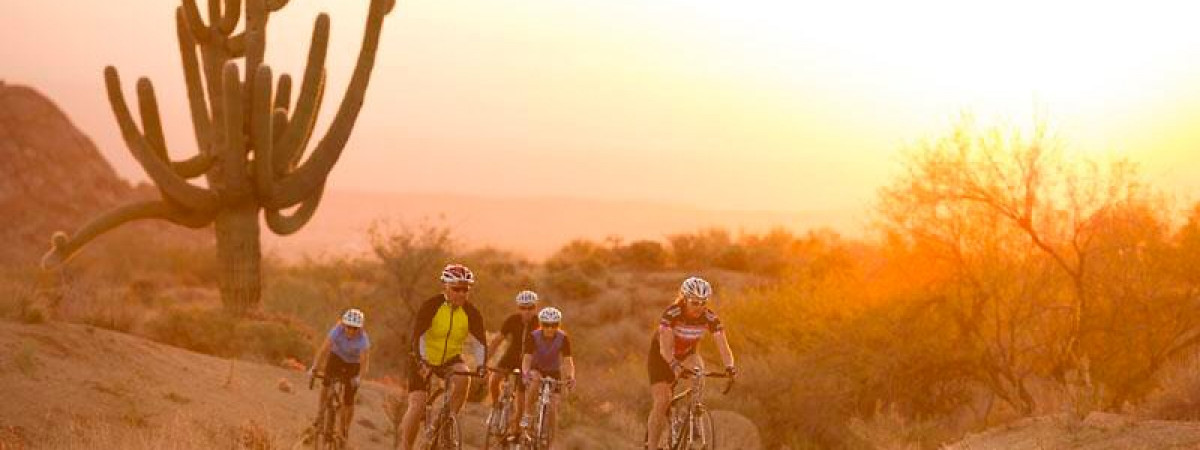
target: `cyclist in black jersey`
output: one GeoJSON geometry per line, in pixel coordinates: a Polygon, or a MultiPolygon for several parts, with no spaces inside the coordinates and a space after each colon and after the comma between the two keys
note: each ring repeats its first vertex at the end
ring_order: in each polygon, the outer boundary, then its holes
{"type": "Polygon", "coordinates": [[[703,367],[703,362],[696,352],[699,341],[706,331],[712,334],[728,373],[731,377],[737,375],[733,355],[728,343],[723,326],[715,312],[706,306],[713,292],[710,283],[698,277],[691,277],[683,282],[675,303],[665,310],[651,341],[648,359],[648,367],[653,405],[647,421],[647,436],[646,449],[656,449],[666,420],[674,382],[687,367],[698,366],[703,367]]]}
{"type": "MultiPolygon", "coordinates": [[[[504,321],[499,334],[488,345],[489,354],[495,354],[497,349],[502,343],[507,342],[507,349],[495,366],[501,371],[492,373],[489,380],[489,392],[493,404],[499,400],[501,382],[515,369],[520,369],[525,341],[525,337],[538,328],[538,321],[535,313],[538,301],[538,295],[534,292],[526,290],[519,292],[515,298],[518,311],[512,314],[504,321]]],[[[524,409],[524,402],[518,401],[515,406],[517,413],[510,416],[511,421],[508,425],[510,433],[515,431],[515,426],[524,409]]],[[[517,398],[524,398],[520,395],[524,392],[523,383],[516,383],[517,398]]]]}

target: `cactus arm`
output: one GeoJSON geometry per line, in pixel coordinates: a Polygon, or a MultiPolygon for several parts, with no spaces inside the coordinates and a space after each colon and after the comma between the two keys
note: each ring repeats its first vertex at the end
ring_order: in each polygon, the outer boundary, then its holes
{"type": "Polygon", "coordinates": [[[122,94],[119,77],[115,68],[108,66],[105,71],[106,84],[110,102],[127,146],[135,158],[158,187],[164,197],[179,203],[189,209],[204,211],[216,210],[219,199],[210,191],[187,183],[185,179],[176,174],[165,161],[156,157],[148,147],[145,137],[140,133],[135,124],[122,94]]]}
{"type": "Polygon", "coordinates": [[[251,188],[249,184],[246,162],[247,151],[245,129],[245,118],[243,114],[242,91],[243,87],[237,64],[232,61],[227,61],[224,67],[222,78],[223,82],[224,97],[225,153],[222,157],[223,168],[226,173],[226,187],[232,195],[237,196],[248,194],[251,188]]]}
{"type": "Polygon", "coordinates": [[[251,94],[251,109],[250,113],[251,139],[255,154],[254,159],[255,169],[254,173],[255,187],[260,197],[269,197],[275,177],[272,165],[273,128],[272,93],[272,73],[270,67],[264,65],[258,67],[255,76],[255,87],[251,94]]]}
{"type": "MultiPolygon", "coordinates": [[[[265,0],[246,0],[246,24],[244,33],[245,37],[245,85],[244,92],[248,95],[243,104],[246,110],[250,110],[250,98],[256,91],[256,72],[263,62],[266,45],[266,27],[269,13],[266,8],[265,0]]],[[[270,109],[267,109],[266,117],[270,117],[270,109]]],[[[273,79],[268,79],[267,83],[273,83],[273,79]]]]}
{"type": "Polygon", "coordinates": [[[171,161],[172,170],[180,176],[186,179],[194,178],[203,175],[212,167],[215,160],[209,153],[200,153],[188,159],[181,161],[171,161]]]}
{"type": "Polygon", "coordinates": [[[327,133],[318,144],[310,157],[296,171],[281,179],[278,184],[272,199],[276,205],[293,205],[312,195],[324,181],[343,150],[362,105],[373,67],[384,17],[391,5],[388,0],[372,0],[362,44],[355,69],[340,106],[327,133]]]}
{"type": "Polygon", "coordinates": [[[91,220],[73,234],[69,236],[60,231],[55,233],[51,240],[51,248],[41,259],[42,269],[50,269],[64,264],[82,247],[100,235],[127,222],[143,219],[160,219],[191,228],[201,228],[212,222],[214,216],[210,214],[187,212],[167,202],[157,200],[136,202],[114,208],[91,220]]]}
{"type": "MultiPolygon", "coordinates": [[[[272,138],[275,143],[280,139],[282,132],[286,127],[288,122],[287,114],[286,110],[280,109],[273,110],[272,119],[272,138]]],[[[277,152],[273,152],[272,161],[278,162],[279,158],[277,152]]],[[[276,170],[276,172],[282,172],[282,170],[276,170]]]]}
{"type": "Polygon", "coordinates": [[[222,0],[208,0],[208,10],[209,26],[210,30],[216,30],[219,24],[221,15],[222,17],[221,6],[222,0]]]}
{"type": "Polygon", "coordinates": [[[186,88],[188,97],[193,127],[196,138],[198,151],[201,155],[211,153],[211,118],[200,73],[199,63],[197,58],[196,43],[192,34],[188,32],[184,9],[180,7],[176,11],[177,32],[186,88]]]}
{"type": "Polygon", "coordinates": [[[161,121],[152,83],[147,78],[141,78],[138,83],[139,107],[143,123],[146,144],[155,157],[170,163],[172,170],[180,176],[186,179],[197,177],[207,171],[211,166],[213,159],[209,154],[201,152],[186,161],[171,162],[168,156],[168,151],[163,135],[161,121]]]}
{"type": "Polygon", "coordinates": [[[246,51],[246,38],[245,33],[240,33],[227,39],[225,45],[226,50],[232,58],[236,58],[244,56],[246,51]]]}
{"type": "Polygon", "coordinates": [[[281,210],[273,209],[264,209],[265,220],[270,230],[278,235],[284,236],[292,234],[305,226],[312,218],[322,198],[324,187],[323,181],[313,195],[302,202],[296,211],[290,216],[284,214],[281,210]]]}
{"type": "Polygon", "coordinates": [[[199,11],[196,4],[196,0],[183,0],[181,8],[182,8],[188,27],[195,41],[202,43],[208,43],[210,39],[210,35],[208,27],[204,22],[200,15],[199,11]]]}
{"type": "Polygon", "coordinates": [[[235,29],[240,18],[241,9],[240,0],[225,0],[224,10],[218,28],[221,33],[226,36],[230,35],[235,29]]]}
{"type": "Polygon", "coordinates": [[[169,161],[168,152],[166,145],[158,106],[152,83],[148,78],[140,78],[137,83],[137,92],[139,100],[139,112],[142,119],[142,126],[146,143],[153,155],[164,161],[169,161]]]}
{"type": "Polygon", "coordinates": [[[324,62],[326,57],[329,37],[329,17],[325,14],[320,14],[316,20],[312,35],[309,54],[296,103],[286,131],[275,147],[277,162],[275,167],[280,173],[303,155],[305,146],[312,133],[318,111],[323,98],[325,78],[324,62]]]}
{"type": "Polygon", "coordinates": [[[274,96],[274,104],[273,109],[283,109],[285,112],[289,110],[292,81],[290,75],[285,73],[280,75],[274,96]]]}

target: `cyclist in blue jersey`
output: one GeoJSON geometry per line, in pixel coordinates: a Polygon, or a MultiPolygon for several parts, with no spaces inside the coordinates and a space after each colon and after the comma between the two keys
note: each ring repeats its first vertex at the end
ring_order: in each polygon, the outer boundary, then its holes
{"type": "Polygon", "coordinates": [[[340,321],[331,328],[314,356],[314,363],[309,370],[310,376],[317,372],[323,372],[323,386],[321,390],[319,407],[324,404],[329,393],[329,387],[334,380],[341,380],[345,386],[339,425],[342,437],[348,439],[348,431],[354,415],[354,399],[362,377],[368,370],[369,359],[370,340],[364,328],[365,315],[359,309],[349,309],[343,315],[340,321]]]}

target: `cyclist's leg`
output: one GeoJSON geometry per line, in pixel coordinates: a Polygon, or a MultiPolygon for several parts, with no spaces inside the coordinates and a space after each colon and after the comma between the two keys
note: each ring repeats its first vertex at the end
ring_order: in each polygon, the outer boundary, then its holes
{"type": "Polygon", "coordinates": [[[652,407],[647,419],[647,440],[644,444],[649,449],[656,449],[666,423],[667,413],[672,392],[672,386],[675,380],[674,373],[669,365],[659,353],[659,348],[657,340],[653,340],[649,353],[647,368],[651,387],[652,407]]]}
{"type": "Polygon", "coordinates": [[[519,376],[514,379],[514,395],[512,400],[514,413],[510,415],[508,427],[510,433],[515,433],[520,419],[526,410],[525,406],[526,400],[526,391],[529,389],[525,386],[522,378],[519,376]]]}
{"type": "Polygon", "coordinates": [[[353,419],[355,407],[355,399],[358,388],[354,386],[351,380],[358,375],[360,368],[359,364],[355,363],[353,364],[347,364],[345,369],[341,375],[344,385],[344,394],[342,406],[341,429],[342,436],[348,440],[348,433],[353,423],[353,419]]]}
{"type": "Polygon", "coordinates": [[[428,379],[419,375],[416,367],[409,367],[408,388],[409,390],[407,408],[401,421],[400,431],[403,445],[402,450],[411,450],[419,428],[418,425],[424,413],[424,408],[428,393],[428,379]]]}
{"type": "MultiPolygon", "coordinates": [[[[539,381],[542,375],[540,371],[535,369],[530,371],[530,376],[531,382],[525,386],[525,397],[523,402],[524,408],[522,418],[525,419],[535,411],[535,406],[539,391],[540,386],[539,381]]],[[[529,423],[527,419],[525,423],[529,423]]]]}
{"type": "MultiPolygon", "coordinates": [[[[465,402],[470,385],[470,378],[461,376],[451,376],[449,382],[450,386],[452,411],[456,414],[461,410],[465,402]]],[[[450,366],[454,372],[466,372],[467,368],[466,363],[459,358],[454,358],[457,360],[450,366]]]]}
{"type": "Polygon", "coordinates": [[[491,407],[495,407],[499,403],[501,391],[500,387],[504,377],[503,373],[497,372],[490,372],[488,380],[488,389],[491,407]]]}

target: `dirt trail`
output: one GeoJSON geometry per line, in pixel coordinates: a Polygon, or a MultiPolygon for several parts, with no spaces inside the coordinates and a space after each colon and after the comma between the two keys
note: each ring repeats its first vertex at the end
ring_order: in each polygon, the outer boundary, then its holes
{"type": "MultiPolygon", "coordinates": [[[[129,335],[84,325],[57,323],[30,325],[0,321],[0,424],[0,447],[21,441],[31,448],[236,448],[259,442],[269,443],[271,448],[293,448],[314,416],[317,392],[307,390],[307,376],[301,371],[242,361],[233,362],[232,377],[230,360],[192,352],[129,335]],[[280,383],[291,385],[291,393],[280,390],[280,383]]],[[[384,409],[386,395],[397,392],[396,388],[367,381],[362,388],[351,438],[353,449],[389,449],[392,438],[390,422],[384,409]]],[[[603,429],[582,425],[563,433],[564,449],[634,449],[634,440],[614,435],[603,429]]],[[[470,403],[464,411],[464,433],[468,447],[475,447],[485,408],[470,403]]]]}
{"type": "Polygon", "coordinates": [[[1062,449],[1082,450],[1193,449],[1200,448],[1200,423],[1156,420],[1139,420],[1126,416],[1103,413],[1093,413],[1083,420],[1071,420],[1065,415],[1046,416],[1026,419],[969,436],[961,441],[945,448],[949,450],[1029,450],[1062,449]]]}

